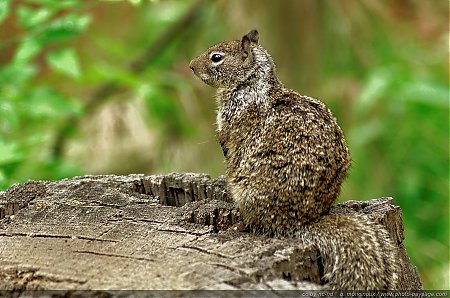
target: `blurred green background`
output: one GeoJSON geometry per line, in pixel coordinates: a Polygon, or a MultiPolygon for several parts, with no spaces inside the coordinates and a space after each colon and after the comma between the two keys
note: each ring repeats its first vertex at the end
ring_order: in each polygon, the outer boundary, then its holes
{"type": "Polygon", "coordinates": [[[259,30],[261,43],[271,52],[278,67],[279,76],[288,87],[322,100],[332,109],[347,136],[353,159],[353,166],[340,200],[356,199],[361,200],[391,195],[402,208],[408,253],[419,270],[426,289],[449,289],[449,37],[448,26],[449,2],[445,0],[422,1],[418,0],[365,1],[343,0],[295,0],[161,1],[0,0],[0,189],[7,189],[11,184],[33,179],[57,179],[85,174],[124,174],[133,173],[204,172],[214,177],[224,173],[223,157],[214,137],[215,102],[214,90],[194,78],[188,66],[190,60],[212,44],[224,40],[237,39],[254,27],[259,30]]]}

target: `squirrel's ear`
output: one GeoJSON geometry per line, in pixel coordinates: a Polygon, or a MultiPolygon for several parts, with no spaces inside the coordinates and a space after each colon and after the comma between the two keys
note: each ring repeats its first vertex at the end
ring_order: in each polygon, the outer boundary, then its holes
{"type": "Polygon", "coordinates": [[[259,34],[257,30],[255,29],[252,30],[248,33],[246,35],[250,41],[255,43],[258,44],[259,38],[259,34]]]}
{"type": "Polygon", "coordinates": [[[255,43],[258,44],[259,36],[259,34],[257,30],[251,30],[251,31],[242,37],[241,44],[241,48],[242,54],[244,59],[248,57],[251,53],[250,49],[250,45],[251,43],[255,43]]]}

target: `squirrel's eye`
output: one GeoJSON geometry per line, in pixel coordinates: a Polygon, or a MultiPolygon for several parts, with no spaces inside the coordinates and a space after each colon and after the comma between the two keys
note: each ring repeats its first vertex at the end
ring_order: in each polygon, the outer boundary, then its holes
{"type": "Polygon", "coordinates": [[[211,56],[211,61],[215,63],[219,62],[223,59],[223,55],[216,53],[211,56]]]}

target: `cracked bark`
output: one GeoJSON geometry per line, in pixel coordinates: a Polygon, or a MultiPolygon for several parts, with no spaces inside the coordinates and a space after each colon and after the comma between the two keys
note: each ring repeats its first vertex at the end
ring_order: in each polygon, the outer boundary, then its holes
{"type": "MultiPolygon", "coordinates": [[[[172,174],[153,176],[136,175],[122,176],[87,176],[53,182],[43,181],[33,181],[13,186],[5,192],[0,192],[0,290],[13,290],[18,292],[37,289],[95,290],[134,289],[321,289],[320,280],[323,271],[317,257],[321,253],[311,244],[305,244],[295,239],[270,238],[239,231],[239,216],[225,189],[225,181],[221,178],[213,180],[203,174],[172,174]]],[[[421,285],[417,270],[410,262],[403,244],[404,237],[401,210],[389,197],[363,202],[351,201],[335,206],[332,211],[351,214],[357,212],[368,214],[376,221],[384,224],[398,245],[402,269],[401,284],[403,289],[420,289],[421,285]]]]}

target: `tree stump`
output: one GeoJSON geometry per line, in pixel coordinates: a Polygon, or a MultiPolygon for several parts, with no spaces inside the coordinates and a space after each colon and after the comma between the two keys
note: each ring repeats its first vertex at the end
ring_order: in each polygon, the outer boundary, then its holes
{"type": "MultiPolygon", "coordinates": [[[[0,192],[0,290],[12,290],[18,292],[30,290],[78,290],[89,289],[102,290],[127,289],[137,290],[176,289],[219,289],[266,290],[321,289],[319,265],[317,261],[318,251],[313,245],[305,245],[293,238],[271,238],[239,231],[239,215],[227,194],[223,178],[212,180],[208,175],[187,173],[152,176],[139,175],[117,176],[86,176],[52,182],[46,181],[32,181],[13,186],[5,192],[0,192]]],[[[401,209],[393,204],[393,198],[381,198],[368,201],[350,201],[333,207],[332,212],[352,213],[358,212],[367,214],[385,226],[398,245],[402,269],[399,288],[414,290],[423,289],[416,268],[411,264],[403,243],[404,238],[401,209]]]]}

